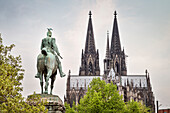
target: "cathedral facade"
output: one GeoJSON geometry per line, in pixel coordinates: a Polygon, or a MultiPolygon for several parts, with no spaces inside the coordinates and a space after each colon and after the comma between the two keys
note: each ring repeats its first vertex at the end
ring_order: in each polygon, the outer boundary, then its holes
{"type": "Polygon", "coordinates": [[[154,94],[153,96],[152,87],[150,81],[149,73],[146,70],[144,75],[128,75],[127,72],[126,61],[126,57],[124,49],[121,48],[121,44],[119,34],[117,18],[117,14],[115,10],[114,17],[113,27],[111,39],[111,45],[109,42],[109,33],[107,33],[106,56],[105,54],[104,65],[104,74],[102,75],[100,74],[99,57],[99,53],[98,48],[96,51],[95,42],[93,28],[92,22],[91,11],[89,13],[89,18],[87,32],[85,46],[85,50],[82,50],[81,61],[81,65],[79,71],[79,75],[71,75],[71,73],[69,70],[69,74],[67,80],[66,97],[64,98],[65,102],[69,103],[72,108],[73,101],[77,104],[79,103],[80,99],[84,96],[87,91],[88,86],[92,79],[98,77],[103,80],[107,83],[113,82],[117,87],[119,91],[119,94],[122,95],[125,102],[130,101],[133,99],[135,101],[139,101],[141,102],[152,109],[152,111],[155,111],[154,94]]]}

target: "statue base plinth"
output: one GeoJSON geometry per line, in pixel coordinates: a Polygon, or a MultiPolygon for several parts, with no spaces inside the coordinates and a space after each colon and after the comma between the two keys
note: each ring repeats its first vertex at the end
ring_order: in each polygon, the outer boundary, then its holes
{"type": "Polygon", "coordinates": [[[40,96],[40,99],[45,100],[47,101],[47,105],[44,106],[48,109],[48,113],[65,113],[65,108],[62,101],[58,95],[44,94],[35,94],[40,96]]]}

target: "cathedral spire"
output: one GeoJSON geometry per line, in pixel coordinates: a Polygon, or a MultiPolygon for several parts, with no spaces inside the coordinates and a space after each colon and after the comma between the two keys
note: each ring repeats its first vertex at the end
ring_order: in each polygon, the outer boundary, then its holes
{"type": "Polygon", "coordinates": [[[105,55],[106,59],[108,59],[110,58],[110,56],[109,43],[109,31],[107,31],[107,39],[106,52],[106,57],[105,55]]]}
{"type": "Polygon", "coordinates": [[[96,53],[95,45],[94,36],[92,22],[91,14],[92,15],[91,11],[89,11],[89,19],[87,33],[86,39],[85,50],[85,54],[90,53],[96,53]]]}
{"type": "Polygon", "coordinates": [[[99,52],[100,51],[96,50],[95,45],[94,35],[92,23],[92,14],[90,10],[89,12],[89,18],[87,32],[85,46],[85,48],[84,53],[82,50],[81,66],[80,65],[79,75],[82,76],[99,76],[100,74],[99,59],[99,52]]]}
{"type": "Polygon", "coordinates": [[[114,15],[114,21],[112,34],[111,45],[111,54],[116,53],[120,53],[121,51],[121,46],[120,41],[118,28],[117,19],[117,13],[115,10],[114,15]]]}

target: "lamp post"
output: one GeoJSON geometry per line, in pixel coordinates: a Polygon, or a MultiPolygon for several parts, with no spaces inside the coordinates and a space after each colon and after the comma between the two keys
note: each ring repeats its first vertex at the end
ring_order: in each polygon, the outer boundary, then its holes
{"type": "Polygon", "coordinates": [[[162,104],[158,105],[158,100],[156,101],[157,107],[157,113],[158,113],[159,107],[163,105],[162,104]]]}

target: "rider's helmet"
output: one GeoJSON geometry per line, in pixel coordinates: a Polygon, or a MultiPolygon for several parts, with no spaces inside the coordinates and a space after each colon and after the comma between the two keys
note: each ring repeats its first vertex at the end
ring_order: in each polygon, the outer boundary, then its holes
{"type": "Polygon", "coordinates": [[[50,37],[52,36],[52,31],[51,33],[52,28],[46,28],[48,29],[47,36],[50,37]]]}

